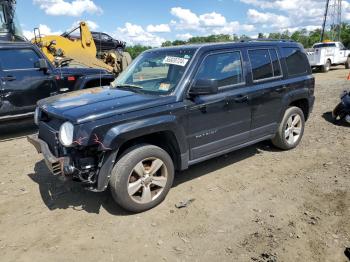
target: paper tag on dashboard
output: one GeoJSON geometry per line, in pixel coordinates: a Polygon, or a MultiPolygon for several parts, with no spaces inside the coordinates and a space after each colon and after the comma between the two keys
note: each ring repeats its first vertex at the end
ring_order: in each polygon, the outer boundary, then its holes
{"type": "Polygon", "coordinates": [[[190,59],[180,58],[181,57],[166,56],[163,62],[165,64],[171,64],[181,66],[183,67],[186,66],[186,65],[189,60],[190,59]]]}

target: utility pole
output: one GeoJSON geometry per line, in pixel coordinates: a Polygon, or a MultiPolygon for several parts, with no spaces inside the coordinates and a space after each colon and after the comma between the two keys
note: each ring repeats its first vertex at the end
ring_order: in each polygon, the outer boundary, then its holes
{"type": "Polygon", "coordinates": [[[325,10],[323,22],[322,26],[322,30],[320,42],[323,42],[325,39],[325,34],[328,28],[329,28],[329,34],[330,40],[336,41],[340,41],[341,35],[342,10],[342,0],[327,0],[325,10]]]}

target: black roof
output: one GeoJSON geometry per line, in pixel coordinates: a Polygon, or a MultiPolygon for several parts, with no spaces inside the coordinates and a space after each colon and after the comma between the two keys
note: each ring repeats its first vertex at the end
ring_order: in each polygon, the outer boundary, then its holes
{"type": "Polygon", "coordinates": [[[148,50],[150,52],[155,51],[170,50],[168,51],[173,50],[175,51],[181,49],[181,50],[192,49],[219,49],[245,47],[255,47],[271,45],[281,46],[296,47],[301,47],[301,44],[298,43],[290,40],[277,40],[261,39],[263,40],[257,39],[259,40],[251,40],[236,42],[226,42],[208,43],[192,44],[166,47],[162,47],[148,50]]]}

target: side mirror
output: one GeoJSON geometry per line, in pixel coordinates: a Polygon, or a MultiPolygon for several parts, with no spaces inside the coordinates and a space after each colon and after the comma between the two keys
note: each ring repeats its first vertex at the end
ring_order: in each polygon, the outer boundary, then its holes
{"type": "Polygon", "coordinates": [[[46,60],[47,59],[39,59],[37,63],[36,61],[35,67],[40,69],[41,70],[45,72],[48,70],[48,64],[46,60]]]}
{"type": "Polygon", "coordinates": [[[195,82],[192,86],[189,91],[189,94],[192,96],[203,95],[207,95],[214,94],[218,93],[218,87],[219,85],[217,80],[211,79],[199,79],[195,81],[195,82]]]}

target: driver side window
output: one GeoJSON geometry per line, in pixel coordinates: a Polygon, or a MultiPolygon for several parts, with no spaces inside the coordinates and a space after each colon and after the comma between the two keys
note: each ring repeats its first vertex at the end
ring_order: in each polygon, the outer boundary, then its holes
{"type": "Polygon", "coordinates": [[[238,50],[233,52],[229,52],[213,54],[206,56],[201,64],[196,76],[196,80],[217,80],[219,85],[219,89],[235,85],[244,83],[241,54],[238,50]]]}

